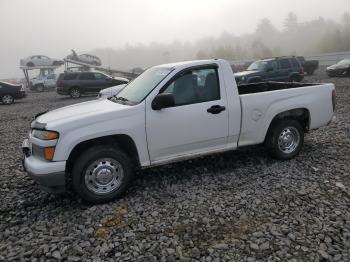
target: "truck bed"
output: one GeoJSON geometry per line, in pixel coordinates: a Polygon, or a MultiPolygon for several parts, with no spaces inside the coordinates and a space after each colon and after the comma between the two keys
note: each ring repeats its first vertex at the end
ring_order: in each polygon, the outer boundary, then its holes
{"type": "Polygon", "coordinates": [[[280,90],[297,88],[308,87],[317,85],[321,85],[320,84],[312,83],[305,83],[285,82],[260,82],[256,83],[253,83],[238,85],[238,91],[240,95],[259,93],[263,92],[280,90]]]}
{"type": "Polygon", "coordinates": [[[242,111],[242,117],[241,132],[238,146],[244,146],[262,143],[265,138],[265,133],[274,116],[282,112],[298,108],[307,110],[310,117],[309,129],[312,130],[327,125],[330,121],[333,115],[331,99],[334,88],[334,84],[308,83],[291,83],[269,82],[261,82],[242,85],[238,86],[239,93],[242,111]]]}

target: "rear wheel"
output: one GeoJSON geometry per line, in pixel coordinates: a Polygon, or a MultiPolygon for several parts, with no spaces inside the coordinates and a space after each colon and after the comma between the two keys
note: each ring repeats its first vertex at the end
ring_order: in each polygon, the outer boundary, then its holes
{"type": "Polygon", "coordinates": [[[14,102],[14,98],[13,96],[9,94],[6,94],[2,96],[1,100],[3,104],[8,105],[12,104],[14,102]]]}
{"type": "Polygon", "coordinates": [[[277,122],[272,125],[270,129],[266,140],[266,144],[268,147],[272,156],[276,158],[281,160],[285,160],[290,159],[296,156],[300,151],[304,142],[304,131],[301,125],[298,121],[291,119],[285,119],[277,122]]]}
{"type": "Polygon", "coordinates": [[[134,171],[131,159],[121,150],[116,147],[109,147],[97,146],[91,148],[85,152],[79,157],[74,166],[72,172],[73,177],[72,178],[73,186],[76,192],[85,200],[92,203],[104,203],[115,199],[121,196],[125,192],[133,177],[134,171]]]}
{"type": "Polygon", "coordinates": [[[70,96],[75,99],[78,98],[82,97],[81,96],[81,92],[79,88],[75,87],[74,87],[70,89],[70,96]]]}
{"type": "Polygon", "coordinates": [[[28,62],[27,65],[29,67],[34,67],[34,63],[32,62],[28,62]]]}

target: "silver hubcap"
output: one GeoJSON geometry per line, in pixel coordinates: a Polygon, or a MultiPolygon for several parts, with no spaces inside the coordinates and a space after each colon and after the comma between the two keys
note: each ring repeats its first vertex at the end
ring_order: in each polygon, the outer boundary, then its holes
{"type": "Polygon", "coordinates": [[[4,95],[2,99],[3,103],[7,104],[11,104],[13,100],[12,96],[8,95],[4,95]]]}
{"type": "Polygon", "coordinates": [[[75,89],[71,91],[71,96],[75,98],[78,98],[80,95],[80,91],[75,89]]]}
{"type": "Polygon", "coordinates": [[[288,128],[284,128],[282,132],[280,134],[278,140],[278,146],[281,151],[288,154],[293,152],[298,146],[300,141],[300,135],[298,131],[295,127],[286,127],[288,128]]]}
{"type": "Polygon", "coordinates": [[[100,159],[95,161],[89,165],[85,173],[85,184],[89,191],[95,194],[102,195],[107,194],[117,189],[121,184],[124,176],[124,172],[122,167],[120,163],[113,159],[109,158],[100,159]]]}

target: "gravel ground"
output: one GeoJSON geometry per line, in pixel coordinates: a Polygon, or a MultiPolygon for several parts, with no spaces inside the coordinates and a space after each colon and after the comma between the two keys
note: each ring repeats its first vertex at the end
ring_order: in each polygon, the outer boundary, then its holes
{"type": "Polygon", "coordinates": [[[75,100],[63,97],[52,92],[42,93],[29,93],[28,97],[10,106],[0,105],[1,120],[0,133],[0,261],[177,261],[350,261],[350,185],[349,172],[350,152],[349,148],[350,136],[350,79],[328,79],[321,71],[312,77],[307,77],[306,81],[319,82],[335,82],[337,90],[337,120],[327,127],[312,132],[306,136],[305,145],[300,155],[293,160],[281,162],[269,158],[263,148],[259,146],[152,169],[140,171],[131,188],[123,198],[108,204],[92,206],[82,202],[73,195],[56,196],[42,192],[37,184],[27,177],[21,167],[21,142],[26,136],[32,117],[39,112],[95,98],[91,97],[75,100]]]}

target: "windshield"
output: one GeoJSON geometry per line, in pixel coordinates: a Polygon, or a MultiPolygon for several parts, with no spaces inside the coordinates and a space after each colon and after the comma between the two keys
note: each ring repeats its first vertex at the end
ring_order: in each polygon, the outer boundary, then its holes
{"type": "Polygon", "coordinates": [[[264,70],[267,63],[268,62],[262,61],[257,61],[253,63],[246,69],[249,71],[262,71],[264,70]]]}
{"type": "Polygon", "coordinates": [[[136,104],[142,101],[153,89],[155,87],[174,69],[170,68],[161,68],[151,68],[147,70],[131,82],[119,93],[118,92],[117,98],[122,98],[121,100],[130,102],[131,103],[136,104]]]}
{"type": "Polygon", "coordinates": [[[342,60],[339,62],[338,61],[338,65],[349,65],[350,63],[350,59],[346,59],[342,60]]]}

